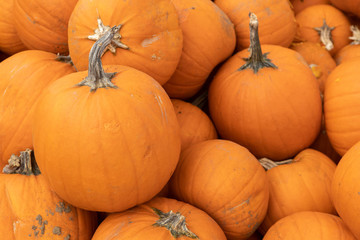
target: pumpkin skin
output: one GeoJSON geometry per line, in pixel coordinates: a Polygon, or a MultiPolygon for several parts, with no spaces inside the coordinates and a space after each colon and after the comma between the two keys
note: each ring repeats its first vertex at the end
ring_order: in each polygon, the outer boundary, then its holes
{"type": "Polygon", "coordinates": [[[319,87],[322,94],[324,92],[324,88],[325,82],[328,76],[331,72],[336,66],[336,62],[327,50],[322,46],[318,43],[310,42],[302,42],[300,43],[296,43],[291,46],[291,50],[292,49],[300,53],[305,60],[308,64],[319,83],[319,87]]]}
{"type": "Polygon", "coordinates": [[[359,132],[360,128],[357,123],[360,119],[359,101],[360,99],[360,87],[358,83],[359,66],[360,62],[358,58],[349,60],[337,66],[328,77],[325,87],[324,98],[324,111],[326,132],[333,147],[342,157],[354,144],[360,140],[360,134],[359,132]]]}
{"type": "Polygon", "coordinates": [[[171,211],[174,213],[179,213],[184,217],[188,230],[195,234],[199,239],[216,240],[227,240],[223,232],[217,223],[207,214],[201,210],[189,204],[173,199],[157,197],[146,203],[123,212],[110,214],[97,229],[92,239],[93,240],[99,240],[103,239],[114,240],[123,240],[127,239],[140,240],[147,239],[170,240],[176,239],[179,240],[185,240],[195,238],[181,235],[177,237],[171,235],[170,231],[166,227],[153,225],[159,220],[159,216],[154,212],[154,208],[160,210],[165,213],[171,211]]]}
{"type": "Polygon", "coordinates": [[[73,87],[87,76],[87,72],[83,71],[65,76],[52,84],[42,96],[37,106],[34,121],[33,141],[39,167],[57,194],[71,204],[88,210],[110,212],[121,211],[149,200],[157,194],[167,183],[175,168],[179,158],[181,144],[180,140],[179,127],[173,107],[168,96],[161,86],[150,76],[130,67],[115,65],[106,67],[106,72],[117,72],[112,81],[119,89],[98,89],[94,92],[90,92],[88,87],[73,87]]]}
{"type": "Polygon", "coordinates": [[[218,71],[210,85],[209,92],[209,108],[211,117],[221,138],[231,140],[245,147],[257,157],[265,157],[275,160],[283,160],[293,156],[303,149],[311,145],[320,131],[322,107],[318,82],[305,61],[300,54],[293,50],[279,46],[271,45],[261,45],[262,51],[268,53],[267,57],[276,65],[278,69],[268,68],[262,68],[255,75],[252,69],[246,69],[241,71],[237,70],[245,64],[244,60],[249,54],[247,50],[240,51],[225,62],[218,71]]]}
{"type": "Polygon", "coordinates": [[[249,12],[252,12],[256,14],[259,20],[259,32],[260,42],[263,44],[268,44],[279,45],[285,47],[289,47],[295,37],[297,25],[296,25],[294,13],[291,9],[290,4],[288,0],[262,0],[261,2],[254,0],[215,0],[214,2],[226,13],[234,24],[235,28],[237,43],[236,47],[237,51],[242,50],[248,47],[250,43],[249,39],[248,18],[249,12]]]}
{"type": "Polygon", "coordinates": [[[345,240],[357,240],[354,236],[349,230],[344,223],[342,219],[337,216],[330,214],[317,212],[305,211],[296,213],[295,213],[280,220],[274,224],[264,236],[263,240],[304,240],[308,239],[345,240]]]}
{"type": "Polygon", "coordinates": [[[235,48],[236,40],[234,25],[225,13],[215,4],[208,0],[172,0],[173,3],[179,16],[179,21],[183,36],[183,49],[180,61],[174,73],[164,86],[165,89],[171,98],[187,99],[195,95],[202,87],[209,75],[216,65],[223,61],[232,54],[235,48]]]}
{"type": "Polygon", "coordinates": [[[360,17],[360,3],[359,1],[349,0],[330,0],[331,4],[335,6],[337,8],[345,12],[351,13],[357,16],[358,17],[360,17]]]}
{"type": "Polygon", "coordinates": [[[264,169],[253,155],[245,148],[233,142],[226,140],[215,139],[201,142],[193,145],[184,150],[181,154],[179,163],[170,182],[171,193],[178,199],[191,204],[207,212],[211,217],[215,219],[226,234],[227,239],[248,239],[256,230],[265,217],[268,204],[269,193],[268,182],[264,169]]]}
{"type": "Polygon", "coordinates": [[[3,197],[0,203],[0,210],[3,214],[0,215],[0,238],[10,240],[37,239],[50,239],[59,240],[68,239],[89,240],[91,237],[97,225],[96,220],[96,213],[85,211],[81,209],[73,207],[59,198],[49,185],[47,181],[42,175],[4,174],[0,174],[0,190],[3,197]]]}
{"type": "Polygon", "coordinates": [[[94,41],[87,38],[98,28],[97,19],[100,17],[104,25],[112,27],[112,26],[122,24],[120,32],[121,36],[121,42],[130,48],[128,50],[117,48],[115,55],[109,51],[104,53],[102,60],[104,65],[124,65],[133,67],[150,75],[162,85],[167,82],[175,70],[182,54],[183,41],[181,29],[179,25],[177,13],[172,3],[167,0],[151,0],[145,1],[141,0],[123,1],[111,0],[105,1],[97,0],[93,1],[87,0],[79,0],[70,17],[68,33],[69,37],[69,49],[71,57],[78,70],[84,70],[88,69],[88,56],[94,41]]]}
{"type": "Polygon", "coordinates": [[[68,0],[64,1],[60,0],[54,0],[50,1],[42,0],[31,1],[23,0],[14,0],[13,17],[17,34],[25,46],[29,49],[41,50],[54,53],[67,54],[68,52],[68,44],[67,29],[69,17],[72,12],[77,0],[68,0]]]}
{"type": "Polygon", "coordinates": [[[330,2],[330,0],[291,0],[291,2],[295,15],[299,13],[301,11],[310,6],[316,5],[319,4],[329,4],[330,2]]]}
{"type": "Polygon", "coordinates": [[[359,225],[360,223],[359,215],[360,211],[360,193],[360,185],[358,180],[360,165],[358,160],[360,156],[360,142],[358,142],[348,150],[344,155],[339,162],[335,171],[334,177],[332,183],[331,194],[334,205],[339,215],[357,238],[359,239],[360,237],[359,225]]]}
{"type": "Polygon", "coordinates": [[[24,149],[28,148],[33,149],[32,136],[32,121],[34,112],[34,108],[41,94],[48,85],[57,79],[63,76],[74,72],[74,68],[69,64],[61,62],[56,60],[56,54],[38,50],[26,50],[13,55],[1,62],[0,67],[1,78],[0,83],[0,168],[4,167],[12,154],[18,154],[24,149]]]}
{"type": "Polygon", "coordinates": [[[2,51],[7,54],[11,55],[16,53],[27,49],[18,36],[15,27],[13,20],[14,19],[13,14],[13,5],[14,1],[12,0],[1,0],[0,3],[1,6],[0,11],[0,51],[2,51]]]}
{"type": "Polygon", "coordinates": [[[321,152],[309,148],[302,151],[289,163],[277,166],[267,170],[267,174],[270,190],[269,204],[267,214],[260,228],[263,234],[276,222],[282,218],[296,212],[307,211],[312,211],[323,212],[333,214],[337,214],[331,200],[330,196],[332,179],[335,171],[336,165],[333,161],[321,152]]]}
{"type": "Polygon", "coordinates": [[[351,34],[350,27],[350,22],[346,15],[338,9],[328,4],[318,4],[306,8],[300,12],[296,16],[296,21],[298,24],[297,32],[295,38],[296,41],[308,41],[313,42],[320,43],[325,46],[333,57],[339,50],[351,42],[349,38],[351,34]],[[320,36],[318,32],[315,28],[319,28],[323,26],[325,22],[328,27],[332,28],[330,35],[333,46],[329,45],[325,45],[321,40],[320,36]]]}
{"type": "Polygon", "coordinates": [[[334,57],[335,60],[337,64],[338,65],[343,62],[349,59],[360,57],[360,31],[358,27],[359,23],[354,21],[360,21],[357,19],[350,19],[353,20],[351,27],[351,30],[353,35],[350,37],[352,41],[349,45],[347,45],[340,49],[334,57]]]}
{"type": "Polygon", "coordinates": [[[188,147],[198,142],[217,138],[217,133],[215,128],[212,122],[206,113],[196,106],[192,104],[179,99],[171,99],[177,118],[180,127],[181,141],[181,149],[183,150],[188,147]]]}

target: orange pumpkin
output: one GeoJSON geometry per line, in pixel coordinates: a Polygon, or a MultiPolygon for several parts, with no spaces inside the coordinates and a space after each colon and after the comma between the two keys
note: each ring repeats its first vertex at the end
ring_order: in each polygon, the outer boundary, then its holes
{"type": "Polygon", "coordinates": [[[256,230],[264,218],[267,210],[269,194],[268,183],[265,171],[255,157],[245,148],[233,142],[225,140],[216,139],[201,142],[193,145],[184,150],[181,154],[179,163],[170,182],[171,193],[178,199],[189,203],[203,210],[216,220],[224,231],[228,240],[236,239],[240,240],[249,238],[256,230]]]}
{"type": "Polygon", "coordinates": [[[350,29],[351,29],[353,35],[349,38],[353,41],[351,43],[347,45],[340,49],[334,57],[335,60],[337,64],[338,65],[343,62],[349,59],[360,57],[360,31],[358,27],[354,25],[352,25],[350,29]]]}
{"type": "Polygon", "coordinates": [[[269,204],[267,214],[261,226],[262,233],[264,233],[277,221],[284,217],[296,212],[307,211],[315,211],[335,214],[336,212],[331,200],[330,193],[332,179],[335,171],[336,165],[330,158],[318,151],[309,148],[302,151],[291,159],[282,164],[274,162],[268,159],[260,159],[260,161],[267,170],[267,174],[270,190],[269,204]]]}
{"type": "Polygon", "coordinates": [[[68,37],[67,33],[68,21],[70,16],[77,1],[78,0],[53,0],[49,1],[45,0],[37,0],[33,1],[23,0],[14,0],[13,15],[12,19],[14,22],[17,34],[25,46],[29,49],[41,50],[51,52],[57,54],[57,53],[66,54],[68,53],[68,37]]]}
{"type": "Polygon", "coordinates": [[[360,239],[360,220],[359,216],[360,212],[360,183],[359,179],[360,164],[359,160],[360,156],[360,142],[358,142],[349,149],[341,159],[336,168],[332,183],[331,192],[332,200],[337,211],[339,215],[357,238],[360,239]]]}
{"type": "Polygon", "coordinates": [[[358,17],[360,17],[360,1],[356,0],[329,0],[331,1],[329,2],[337,8],[345,12],[353,14],[357,16],[358,17]]]}
{"type": "Polygon", "coordinates": [[[199,91],[213,69],[217,65],[228,57],[233,53],[235,47],[236,41],[234,26],[226,14],[212,2],[208,0],[172,0],[173,3],[179,16],[179,21],[183,36],[183,49],[180,61],[174,73],[164,86],[170,97],[174,98],[187,99],[193,96],[199,91]]]}
{"type": "Polygon", "coordinates": [[[329,4],[330,2],[330,0],[291,0],[291,2],[295,15],[297,14],[306,8],[310,6],[316,5],[319,4],[329,4]]]}
{"type": "Polygon", "coordinates": [[[40,95],[48,85],[57,79],[75,71],[70,64],[58,61],[55,54],[38,50],[27,50],[15,54],[1,62],[0,67],[1,78],[0,79],[0,168],[4,167],[12,154],[19,154],[24,148],[33,148],[32,137],[32,120],[34,112],[34,107],[40,95]]]}
{"type": "Polygon", "coordinates": [[[358,123],[360,120],[360,86],[358,83],[358,74],[360,74],[359,66],[360,62],[360,58],[354,58],[356,59],[349,60],[337,66],[328,77],[325,85],[324,98],[324,111],[326,131],[332,146],[341,156],[345,154],[347,150],[351,148],[354,144],[360,140],[360,127],[358,123]]]}
{"type": "Polygon", "coordinates": [[[0,3],[1,6],[0,11],[0,51],[2,51],[10,55],[27,49],[18,36],[15,27],[14,23],[13,10],[13,6],[14,0],[1,0],[0,3]]]}
{"type": "Polygon", "coordinates": [[[40,169],[56,193],[62,198],[73,205],[87,210],[108,212],[121,211],[151,199],[165,186],[174,171],[179,158],[181,144],[178,124],[174,110],[169,97],[159,83],[148,75],[133,68],[117,65],[107,66],[105,73],[102,65],[100,56],[119,30],[119,26],[114,26],[94,44],[89,57],[91,63],[88,72],[84,71],[71,74],[59,79],[52,84],[42,96],[37,105],[35,112],[33,137],[35,153],[40,169]]]}
{"type": "Polygon", "coordinates": [[[290,48],[298,52],[299,52],[308,64],[319,83],[319,87],[322,94],[324,90],[325,81],[330,73],[336,66],[336,62],[327,50],[322,46],[318,43],[310,42],[303,42],[299,43],[294,43],[290,48]]]}
{"type": "Polygon", "coordinates": [[[298,24],[298,29],[295,37],[296,41],[308,41],[312,42],[321,43],[330,53],[333,56],[343,47],[347,45],[350,41],[350,22],[347,16],[342,12],[338,9],[331,5],[327,4],[318,4],[306,8],[300,12],[296,16],[296,21],[298,24]]]}
{"type": "Polygon", "coordinates": [[[328,240],[357,240],[354,236],[349,230],[344,223],[342,219],[337,216],[331,214],[316,212],[307,211],[295,213],[280,220],[274,224],[264,236],[263,240],[303,240],[307,239],[328,240]]]}
{"type": "Polygon", "coordinates": [[[171,1],[165,0],[137,0],[127,1],[109,0],[105,1],[99,0],[79,0],[71,15],[69,22],[69,48],[71,57],[78,70],[88,70],[88,57],[91,47],[98,38],[103,35],[110,26],[121,25],[121,28],[115,39],[105,51],[102,58],[104,65],[109,64],[117,64],[133,67],[148,74],[154,78],[162,85],[167,82],[175,70],[179,62],[183,45],[182,32],[179,25],[177,12],[171,1]]]}
{"type": "Polygon", "coordinates": [[[98,227],[92,239],[93,240],[113,239],[119,240],[124,239],[141,240],[146,239],[169,240],[205,239],[208,240],[226,240],[224,233],[217,223],[207,214],[201,210],[191,205],[174,199],[164,198],[156,198],[146,203],[123,212],[110,214],[98,227]]]}
{"type": "Polygon", "coordinates": [[[271,45],[260,45],[257,35],[257,23],[256,16],[252,14],[250,22],[252,38],[250,48],[251,56],[247,58],[250,53],[246,50],[240,51],[225,62],[217,72],[209,87],[209,106],[210,114],[220,137],[234,141],[247,148],[257,157],[265,157],[275,160],[282,160],[293,156],[303,149],[309,146],[315,139],[320,130],[322,106],[318,82],[305,61],[300,54],[293,50],[279,46],[271,45]]]}
{"type": "Polygon", "coordinates": [[[290,6],[289,0],[265,0],[259,1],[237,0],[215,0],[214,2],[226,13],[234,24],[235,28],[237,42],[236,46],[237,50],[242,50],[248,47],[250,43],[249,39],[248,20],[249,12],[252,12],[258,16],[259,22],[259,36],[262,44],[270,44],[279,45],[285,47],[289,47],[293,40],[296,32],[296,27],[297,27],[294,14],[290,6]]]}
{"type": "Polygon", "coordinates": [[[94,232],[96,226],[96,214],[72,206],[60,199],[50,187],[46,180],[39,171],[30,149],[22,151],[19,157],[14,155],[10,158],[9,163],[4,169],[4,174],[0,174],[0,189],[3,196],[0,202],[0,210],[2,214],[0,216],[0,238],[8,240],[41,239],[47,239],[62,240],[66,239],[89,240],[94,232]]]}
{"type": "Polygon", "coordinates": [[[206,113],[196,106],[192,104],[179,99],[171,99],[179,124],[180,128],[181,140],[181,149],[183,150],[188,147],[198,142],[217,138],[217,133],[215,128],[212,122],[206,113]]]}

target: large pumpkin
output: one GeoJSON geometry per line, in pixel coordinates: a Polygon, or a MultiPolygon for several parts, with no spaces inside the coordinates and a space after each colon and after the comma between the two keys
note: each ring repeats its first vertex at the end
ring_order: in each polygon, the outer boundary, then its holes
{"type": "Polygon", "coordinates": [[[93,236],[92,240],[104,240],[102,239],[123,240],[127,239],[136,240],[150,239],[163,240],[184,240],[193,239],[216,240],[226,240],[224,233],[217,223],[207,214],[201,210],[189,204],[173,199],[157,197],[146,203],[123,212],[110,214],[100,225],[93,236]]]}
{"type": "Polygon", "coordinates": [[[360,211],[360,183],[359,178],[360,164],[359,160],[360,156],[360,142],[358,142],[349,149],[341,159],[335,171],[334,177],[332,182],[332,186],[331,193],[333,202],[336,209],[339,215],[344,221],[358,239],[360,239],[360,217],[359,219],[360,211]]]}
{"type": "Polygon", "coordinates": [[[56,54],[38,50],[27,50],[13,55],[0,63],[0,72],[1,76],[0,81],[0,168],[4,167],[7,161],[12,154],[19,154],[21,150],[28,148],[33,148],[32,139],[32,120],[34,112],[34,107],[44,89],[51,83],[57,79],[70,73],[74,72],[74,68],[69,64],[62,62],[56,60],[56,54]]]}
{"type": "Polygon", "coordinates": [[[90,50],[96,39],[103,35],[106,30],[115,25],[121,25],[121,28],[114,41],[104,52],[103,59],[103,64],[119,64],[133,67],[148,74],[158,81],[162,85],[167,82],[176,69],[182,53],[183,42],[181,29],[179,25],[178,16],[175,8],[170,0],[135,0],[127,1],[109,0],[105,1],[101,0],[79,0],[70,16],[68,33],[69,37],[69,48],[71,57],[78,70],[84,70],[88,69],[88,57],[90,50]]]}
{"type": "Polygon", "coordinates": [[[201,142],[193,145],[182,151],[179,163],[173,176],[170,181],[170,186],[171,192],[176,198],[189,203],[203,210],[216,220],[224,231],[229,240],[237,239],[238,240],[249,238],[257,229],[265,217],[268,204],[269,194],[268,182],[265,171],[255,157],[245,148],[233,142],[226,140],[215,139],[201,142]]]}
{"type": "Polygon", "coordinates": [[[12,155],[8,164],[0,175],[0,185],[1,193],[0,210],[2,214],[0,216],[0,238],[8,240],[40,239],[67,240],[73,239],[82,240],[89,240],[91,237],[96,227],[96,214],[72,206],[64,201],[52,190],[47,181],[41,174],[31,153],[31,150],[27,149],[26,151],[22,151],[19,156],[12,155]]]}
{"type": "Polygon", "coordinates": [[[293,50],[279,46],[271,45],[260,45],[257,30],[258,23],[255,15],[251,14],[250,26],[252,38],[250,48],[251,55],[248,59],[249,50],[244,50],[237,53],[225,62],[218,71],[210,85],[209,92],[209,106],[210,114],[220,137],[234,141],[247,148],[258,157],[267,157],[274,160],[279,160],[291,157],[310,145],[315,139],[320,131],[322,106],[318,82],[305,61],[300,54],[293,50]]]}
{"type": "Polygon", "coordinates": [[[33,139],[36,157],[41,170],[56,193],[65,200],[74,205],[88,210],[112,212],[121,211],[149,200],[153,197],[165,186],[173,172],[179,159],[180,147],[179,127],[172,104],[167,94],[157,81],[148,75],[133,68],[118,65],[108,66],[105,73],[100,60],[101,54],[119,30],[118,26],[112,28],[95,43],[89,57],[91,61],[88,72],[84,71],[68,75],[53,83],[42,96],[37,105],[34,121],[33,139]]]}

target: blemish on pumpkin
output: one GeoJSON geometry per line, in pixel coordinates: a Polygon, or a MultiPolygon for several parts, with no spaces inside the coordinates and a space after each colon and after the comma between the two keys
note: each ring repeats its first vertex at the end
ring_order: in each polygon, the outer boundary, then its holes
{"type": "Polygon", "coordinates": [[[264,9],[266,10],[265,11],[267,14],[269,16],[273,14],[272,10],[268,7],[264,9]]]}
{"type": "Polygon", "coordinates": [[[160,60],[161,58],[154,53],[151,57],[151,59],[155,61],[156,60],[160,60]]]}
{"type": "Polygon", "coordinates": [[[70,240],[71,235],[69,234],[63,239],[66,240],[70,240]]]}
{"type": "Polygon", "coordinates": [[[42,225],[42,217],[39,213],[39,215],[37,215],[36,220],[37,220],[39,225],[42,225]]]}
{"type": "Polygon", "coordinates": [[[61,227],[55,226],[53,229],[53,234],[56,235],[61,235],[61,227]]]}
{"type": "Polygon", "coordinates": [[[340,80],[340,78],[336,78],[335,81],[335,82],[339,82],[340,80]]]}
{"type": "Polygon", "coordinates": [[[159,36],[153,35],[151,38],[145,39],[142,41],[141,46],[143,47],[147,47],[153,43],[160,39],[160,38],[159,36]]]}

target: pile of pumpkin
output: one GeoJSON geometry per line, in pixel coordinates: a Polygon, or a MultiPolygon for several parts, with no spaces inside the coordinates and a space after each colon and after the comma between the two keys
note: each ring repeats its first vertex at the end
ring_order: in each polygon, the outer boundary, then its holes
{"type": "Polygon", "coordinates": [[[214,0],[81,0],[51,1],[1,0],[0,19],[0,165],[3,172],[0,176],[0,239],[60,239],[64,240],[137,239],[199,239],[204,240],[283,239],[360,239],[360,83],[357,78],[360,73],[360,0],[214,0]]]}

